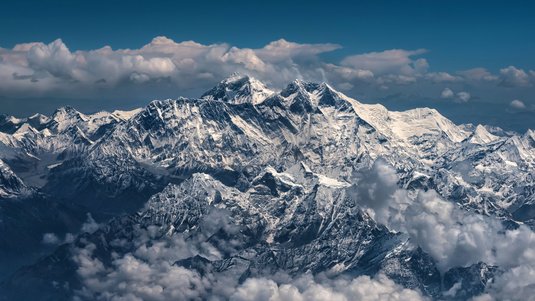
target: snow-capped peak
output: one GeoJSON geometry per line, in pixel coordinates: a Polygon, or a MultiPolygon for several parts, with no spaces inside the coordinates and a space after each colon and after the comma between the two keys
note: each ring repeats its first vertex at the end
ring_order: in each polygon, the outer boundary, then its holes
{"type": "Polygon", "coordinates": [[[282,90],[280,94],[284,97],[288,97],[289,96],[296,93],[310,93],[316,90],[320,87],[320,84],[303,81],[299,79],[296,79],[287,85],[285,89],[282,90]]]}
{"type": "Polygon", "coordinates": [[[251,78],[250,76],[245,74],[241,74],[240,72],[234,72],[228,77],[220,81],[220,83],[229,84],[237,82],[245,79],[249,79],[251,78]]]}
{"type": "Polygon", "coordinates": [[[499,137],[494,135],[487,131],[487,130],[484,126],[480,125],[478,125],[474,131],[470,136],[469,138],[468,138],[471,143],[478,144],[486,144],[494,141],[499,139],[499,137]]]}
{"type": "Polygon", "coordinates": [[[221,100],[232,104],[251,103],[255,105],[260,103],[274,92],[266,87],[263,83],[250,76],[238,74],[236,73],[220,82],[217,86],[203,94],[200,98],[210,100],[221,100]]]}
{"type": "Polygon", "coordinates": [[[135,108],[137,109],[129,110],[114,110],[112,113],[112,115],[116,116],[118,118],[123,120],[127,120],[131,118],[143,110],[142,108],[135,108]]]}
{"type": "Polygon", "coordinates": [[[58,119],[62,117],[75,116],[77,116],[81,114],[81,113],[72,107],[70,106],[65,106],[57,109],[56,110],[53,114],[52,117],[54,119],[58,119]]]}
{"type": "Polygon", "coordinates": [[[71,126],[81,121],[86,121],[86,116],[69,106],[59,108],[55,111],[51,118],[51,127],[57,132],[62,132],[71,126]]]}
{"type": "Polygon", "coordinates": [[[14,136],[21,136],[27,133],[37,133],[38,131],[32,127],[32,126],[27,123],[23,123],[17,130],[13,135],[14,136]]]}
{"type": "Polygon", "coordinates": [[[42,114],[37,113],[27,118],[27,122],[35,128],[38,129],[42,129],[49,121],[50,123],[50,119],[49,117],[42,114]]]}
{"type": "Polygon", "coordinates": [[[27,188],[20,178],[16,176],[16,175],[7,164],[5,164],[0,158],[0,198],[6,198],[10,197],[15,196],[24,192],[28,189],[27,188]]]}
{"type": "Polygon", "coordinates": [[[524,137],[530,143],[533,148],[535,148],[535,131],[531,129],[528,129],[525,134],[524,137]]]}

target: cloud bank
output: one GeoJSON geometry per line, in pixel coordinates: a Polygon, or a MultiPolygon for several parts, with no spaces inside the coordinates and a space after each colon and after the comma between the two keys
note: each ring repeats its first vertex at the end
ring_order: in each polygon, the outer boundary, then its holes
{"type": "Polygon", "coordinates": [[[231,73],[240,72],[254,76],[276,89],[297,78],[310,81],[325,81],[350,95],[372,99],[395,95],[401,100],[411,97],[422,99],[453,99],[460,103],[467,102],[475,95],[479,98],[503,103],[505,108],[511,99],[534,95],[535,71],[522,69],[514,66],[503,67],[496,75],[482,67],[458,71],[454,74],[442,71],[433,71],[428,61],[424,56],[429,52],[425,49],[408,50],[396,49],[349,55],[335,62],[324,58],[323,54],[340,49],[340,45],[327,43],[321,44],[306,44],[287,41],[283,39],[271,42],[261,48],[241,48],[224,43],[206,45],[191,41],[176,42],[168,38],[160,36],[138,49],[112,49],[109,45],[98,49],[72,51],[60,38],[49,43],[37,42],[19,44],[10,49],[0,47],[0,96],[5,98],[68,97],[73,99],[102,97],[109,98],[135,97],[143,90],[146,95],[175,97],[191,91],[206,90],[231,73]]]}

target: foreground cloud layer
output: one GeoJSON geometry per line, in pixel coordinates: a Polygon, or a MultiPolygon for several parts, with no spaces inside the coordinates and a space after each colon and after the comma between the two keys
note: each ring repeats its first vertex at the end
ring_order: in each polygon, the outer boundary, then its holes
{"type": "MultiPolygon", "coordinates": [[[[193,96],[199,91],[206,90],[231,73],[238,72],[250,74],[277,89],[297,78],[310,81],[327,82],[350,95],[370,100],[393,97],[399,101],[416,100],[433,100],[444,103],[453,102],[459,104],[471,102],[475,99],[502,104],[504,111],[513,100],[521,100],[525,105],[522,110],[535,105],[532,101],[535,71],[522,69],[514,66],[506,66],[494,74],[484,68],[476,68],[450,73],[429,71],[431,67],[425,56],[428,51],[424,49],[409,50],[397,49],[350,55],[335,63],[323,58],[322,54],[340,49],[340,44],[303,44],[291,42],[282,39],[274,41],[259,49],[239,48],[224,43],[205,45],[191,41],[177,42],[165,37],[156,37],[148,44],[138,49],[113,49],[109,46],[87,51],[71,51],[60,38],[48,44],[40,42],[19,44],[10,49],[0,48],[0,98],[10,99],[66,97],[72,99],[95,99],[99,98],[116,99],[143,97],[175,97],[179,95],[193,96]]],[[[516,101],[511,112],[518,112],[520,107],[516,101]]]]}
{"type": "MultiPolygon", "coordinates": [[[[200,273],[196,270],[177,265],[176,261],[198,255],[211,259],[217,259],[220,255],[217,247],[211,244],[207,239],[217,227],[233,227],[225,218],[225,214],[220,212],[204,218],[202,228],[206,230],[198,236],[186,240],[185,235],[180,233],[167,237],[157,238],[155,225],[146,230],[139,229],[133,239],[136,249],[123,255],[114,254],[111,264],[105,264],[94,255],[96,247],[92,242],[73,250],[73,261],[77,266],[77,274],[81,279],[83,287],[76,291],[75,300],[231,300],[235,301],[250,300],[280,301],[287,300],[336,300],[340,301],[357,300],[367,301],[430,300],[418,291],[404,288],[381,273],[374,277],[360,276],[355,278],[341,277],[333,279],[308,273],[293,278],[281,272],[260,278],[252,277],[241,283],[240,278],[241,274],[230,271],[222,273],[210,272],[200,273]]],[[[114,246],[127,243],[123,241],[112,241],[114,246]]]]}
{"type": "Polygon", "coordinates": [[[444,200],[434,191],[419,191],[415,198],[409,196],[409,191],[397,187],[398,180],[395,169],[381,159],[377,159],[369,170],[355,175],[355,185],[349,189],[350,194],[359,202],[376,221],[389,227],[390,229],[408,234],[411,240],[432,256],[436,260],[438,268],[443,272],[457,266],[468,266],[481,262],[500,267],[504,270],[503,274],[496,277],[487,289],[487,293],[477,298],[477,300],[531,300],[534,292],[535,282],[535,233],[524,224],[512,229],[507,227],[495,218],[476,214],[460,209],[453,203],[444,200]]]}

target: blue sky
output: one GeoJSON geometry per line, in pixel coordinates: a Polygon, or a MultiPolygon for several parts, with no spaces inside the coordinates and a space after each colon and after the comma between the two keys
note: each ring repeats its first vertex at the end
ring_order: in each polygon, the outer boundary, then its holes
{"type": "Polygon", "coordinates": [[[531,1],[357,1],[258,1],[101,1],[35,1],[21,0],[2,3],[0,14],[0,45],[4,47],[28,41],[51,41],[59,37],[73,49],[92,49],[107,45],[117,48],[130,48],[142,46],[156,36],[166,36],[176,41],[191,40],[206,44],[224,42],[241,47],[260,47],[270,42],[281,38],[302,43],[337,43],[345,47],[332,56],[397,48],[408,49],[426,48],[430,50],[428,57],[438,69],[449,71],[481,66],[496,70],[506,64],[522,66],[529,69],[535,69],[535,60],[531,57],[535,50],[535,40],[533,36],[535,3],[531,1]]]}
{"type": "MultiPolygon", "coordinates": [[[[6,76],[13,79],[13,86],[0,85],[0,100],[4,108],[1,113],[25,114],[38,110],[50,111],[56,105],[70,104],[88,111],[114,106],[125,107],[141,105],[152,98],[196,95],[234,69],[254,75],[276,87],[283,84],[272,78],[275,70],[288,72],[284,79],[292,77],[289,65],[298,66],[297,75],[306,80],[326,80],[347,94],[365,102],[380,102],[394,109],[404,109],[420,105],[438,108],[455,122],[490,123],[519,131],[535,127],[534,75],[529,72],[535,69],[535,40],[533,36],[535,3],[528,1],[281,1],[258,2],[248,1],[57,1],[14,1],[2,3],[0,11],[0,53],[6,76]],[[257,69],[251,71],[245,62],[235,59],[215,72],[209,68],[211,64],[197,66],[196,73],[211,73],[205,84],[175,85],[162,83],[162,78],[180,80],[174,74],[154,74],[128,73],[128,78],[140,83],[138,75],[149,79],[141,85],[125,87],[122,77],[106,88],[84,86],[88,92],[78,86],[69,90],[70,85],[90,77],[92,84],[100,79],[95,68],[82,68],[79,73],[59,72],[56,66],[31,62],[29,70],[10,65],[14,46],[34,41],[48,45],[59,38],[71,53],[94,50],[109,45],[114,50],[125,48],[133,50],[139,49],[158,36],[164,36],[177,43],[190,40],[203,45],[227,45],[226,52],[233,48],[258,50],[275,41],[283,39],[296,45],[311,45],[309,51],[294,53],[275,59],[260,51],[257,55],[261,60],[272,65],[271,73],[257,69]],[[373,72],[373,90],[369,79],[357,76],[340,78],[340,69],[328,71],[329,65],[373,72]],[[488,73],[487,80],[476,83],[461,72],[479,67],[479,80],[483,77],[482,69],[488,73]],[[55,78],[54,87],[45,86],[47,74],[55,78]],[[372,65],[379,60],[396,66],[372,65]],[[463,92],[470,95],[467,102],[459,97],[463,92]],[[447,80],[443,73],[460,78],[447,80]],[[442,97],[449,94],[446,89],[452,90],[453,97],[442,97]],[[321,77],[312,71],[321,69],[321,77]],[[22,86],[25,80],[34,85],[22,86]],[[402,50],[406,52],[384,52],[390,50],[402,50]]],[[[183,73],[176,61],[174,71],[183,73]]],[[[155,57],[152,51],[145,59],[155,57]]]]}

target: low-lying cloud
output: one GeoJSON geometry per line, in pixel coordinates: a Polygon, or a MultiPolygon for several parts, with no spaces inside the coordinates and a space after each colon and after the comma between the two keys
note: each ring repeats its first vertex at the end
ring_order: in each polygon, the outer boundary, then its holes
{"type": "Polygon", "coordinates": [[[249,278],[240,284],[240,274],[232,273],[201,273],[174,264],[177,260],[197,255],[215,259],[213,252],[215,248],[205,241],[203,247],[197,242],[186,241],[181,233],[159,239],[152,238],[150,229],[145,233],[140,235],[137,242],[139,246],[135,251],[124,255],[116,255],[111,264],[107,266],[94,255],[97,246],[90,242],[82,248],[74,249],[74,261],[78,266],[77,274],[82,281],[83,289],[76,291],[76,300],[145,300],[149,301],[172,300],[264,300],[268,301],[299,300],[341,300],[391,301],[400,300],[428,300],[420,292],[402,287],[381,273],[375,277],[363,276],[355,278],[322,279],[318,281],[313,275],[307,274],[294,278],[282,275],[275,275],[271,278],[249,278]]]}
{"type": "Polygon", "coordinates": [[[413,243],[419,246],[434,258],[439,269],[444,272],[454,267],[470,265],[483,262],[505,269],[505,273],[497,277],[489,289],[489,297],[502,299],[498,296],[506,296],[511,293],[515,296],[512,300],[523,300],[535,292],[535,255],[535,234],[529,227],[522,225],[515,229],[508,229],[497,219],[468,212],[459,208],[453,203],[444,200],[434,191],[419,191],[415,197],[410,196],[408,191],[397,188],[397,177],[394,169],[382,159],[377,159],[369,170],[355,175],[355,185],[349,189],[350,195],[377,221],[396,231],[407,233],[413,243]]]}
{"type": "Polygon", "coordinates": [[[380,274],[372,278],[368,276],[362,276],[352,279],[339,279],[331,281],[325,281],[320,283],[316,282],[312,276],[307,274],[307,275],[300,277],[290,283],[279,284],[270,279],[262,278],[252,278],[247,280],[241,285],[237,287],[234,293],[230,296],[230,300],[241,301],[251,300],[274,301],[292,300],[299,301],[324,301],[329,300],[344,301],[351,300],[370,301],[423,300],[429,300],[417,291],[403,288],[384,275],[380,274]]]}

